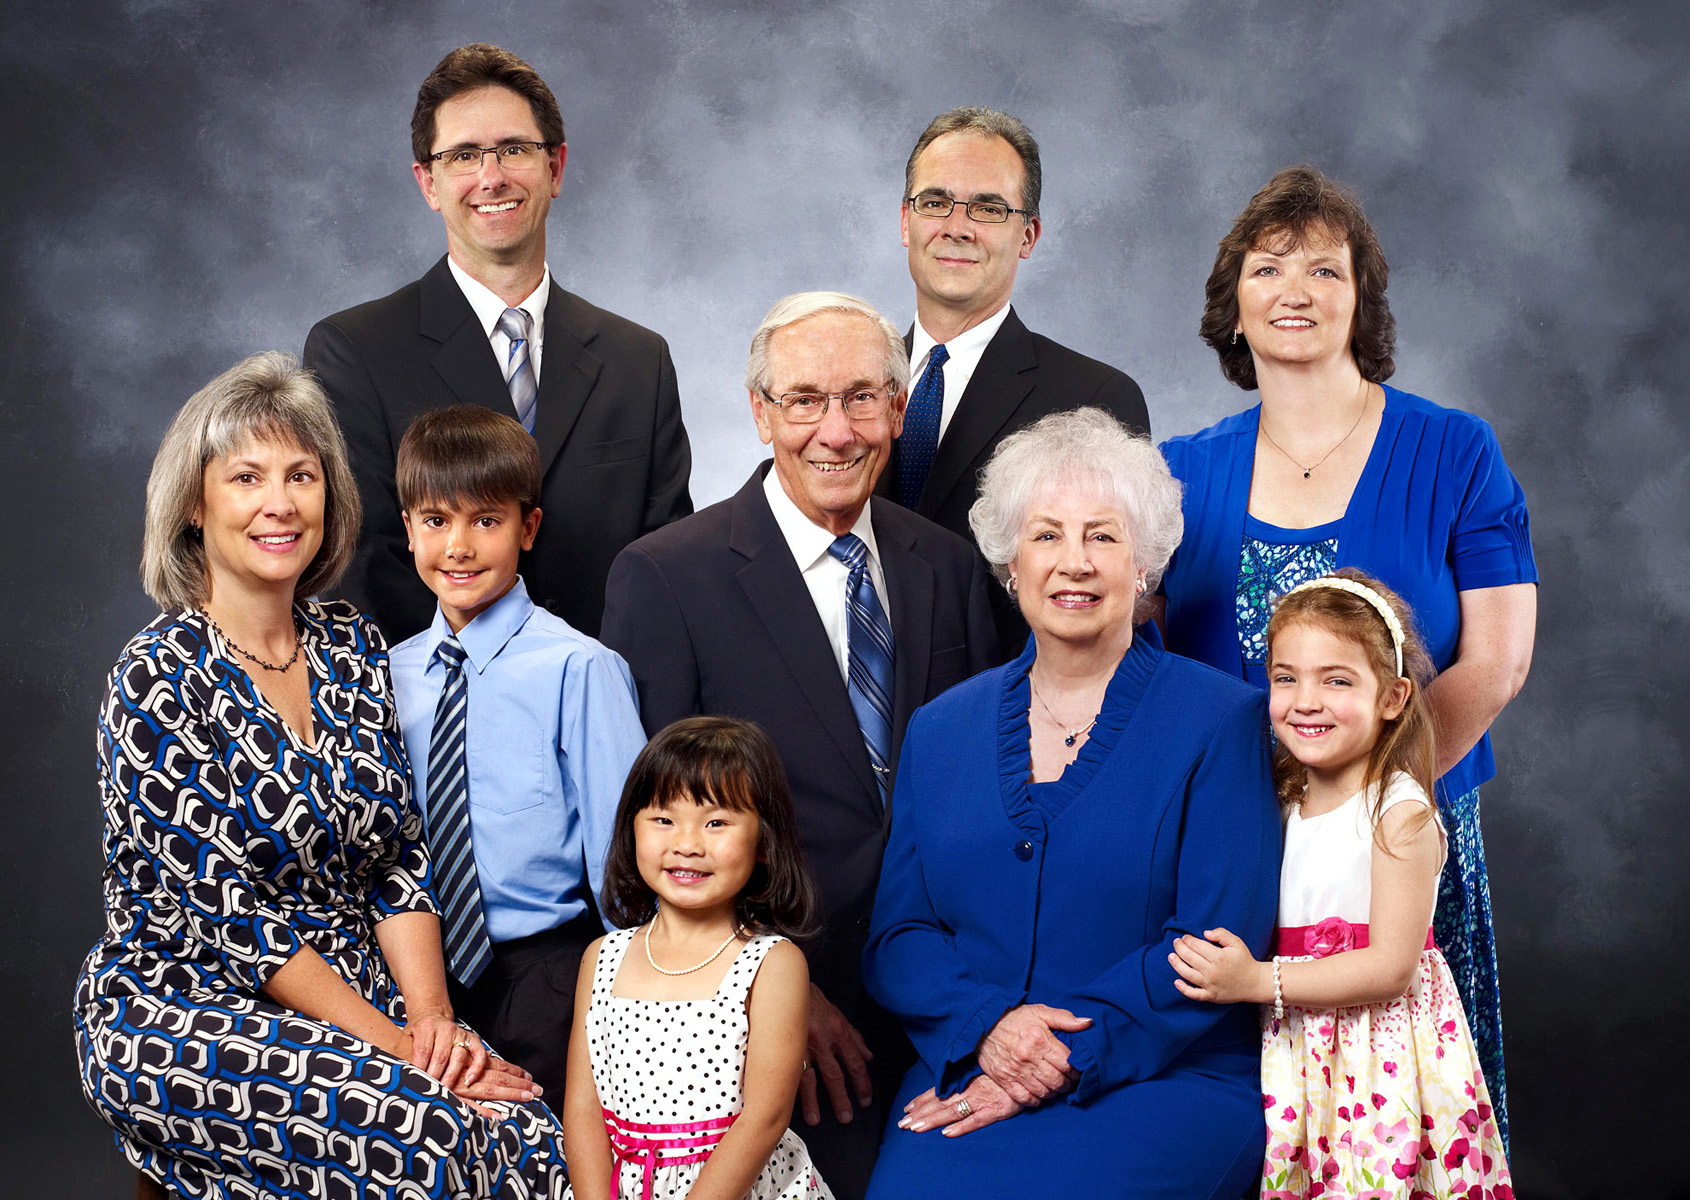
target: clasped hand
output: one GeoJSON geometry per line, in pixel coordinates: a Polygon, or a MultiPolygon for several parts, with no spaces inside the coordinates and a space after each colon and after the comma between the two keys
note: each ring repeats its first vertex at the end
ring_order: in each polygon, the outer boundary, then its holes
{"type": "Polygon", "coordinates": [[[939,1128],[946,1136],[957,1137],[1007,1118],[1074,1088],[1080,1073],[1069,1064],[1069,1049],[1052,1031],[1078,1032],[1088,1028],[1092,1021],[1062,1009],[1039,1004],[1021,1005],[1005,1014],[981,1040],[976,1056],[983,1073],[960,1092],[940,1099],[932,1088],[908,1103],[898,1126],[918,1132],[939,1128]]]}
{"type": "Polygon", "coordinates": [[[482,1115],[496,1118],[499,1114],[477,1102],[493,1100],[523,1102],[536,1098],[542,1090],[524,1068],[491,1055],[478,1035],[441,1013],[427,1012],[411,1016],[402,1031],[403,1039],[399,1056],[438,1080],[482,1115]]]}
{"type": "MultiPolygon", "coordinates": [[[[1169,961],[1178,976],[1173,982],[1182,995],[1192,999],[1220,1003],[1260,1000],[1262,964],[1256,961],[1243,941],[1224,927],[1205,931],[1202,939],[1187,934],[1175,939],[1169,961]]],[[[1271,999],[1271,985],[1267,995],[1271,999]]]]}

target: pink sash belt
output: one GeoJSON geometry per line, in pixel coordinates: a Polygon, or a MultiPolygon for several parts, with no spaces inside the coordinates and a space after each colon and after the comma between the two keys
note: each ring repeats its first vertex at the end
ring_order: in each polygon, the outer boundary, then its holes
{"type": "MultiPolygon", "coordinates": [[[[1272,953],[1276,956],[1322,958],[1348,950],[1363,948],[1369,945],[1369,926],[1364,923],[1353,924],[1340,918],[1332,917],[1310,926],[1275,928],[1272,953]]],[[[1424,949],[1435,949],[1435,943],[1430,927],[1427,932],[1424,949]]]]}
{"type": "MultiPolygon", "coordinates": [[[[606,1108],[601,1108],[615,1158],[621,1163],[634,1164],[642,1169],[642,1200],[652,1200],[655,1170],[660,1167],[704,1162],[737,1118],[737,1114],[695,1122],[668,1124],[644,1124],[623,1120],[606,1108]]],[[[611,1200],[617,1199],[617,1181],[612,1178],[611,1200]]]]}

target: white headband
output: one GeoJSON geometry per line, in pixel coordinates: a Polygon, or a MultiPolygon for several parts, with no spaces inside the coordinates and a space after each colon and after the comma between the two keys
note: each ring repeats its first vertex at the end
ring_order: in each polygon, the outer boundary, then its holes
{"type": "Polygon", "coordinates": [[[1397,676],[1403,676],[1403,648],[1405,641],[1405,632],[1396,614],[1384,597],[1370,587],[1347,578],[1336,576],[1324,576],[1293,587],[1282,599],[1306,591],[1323,588],[1339,590],[1359,597],[1376,610],[1386,625],[1393,641],[1397,676]]]}

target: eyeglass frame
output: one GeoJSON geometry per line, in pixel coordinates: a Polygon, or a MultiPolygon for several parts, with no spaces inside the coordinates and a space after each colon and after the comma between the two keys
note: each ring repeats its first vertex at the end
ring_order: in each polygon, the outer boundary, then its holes
{"type": "Polygon", "coordinates": [[[486,147],[469,145],[452,147],[430,154],[427,160],[432,164],[440,164],[444,170],[451,171],[450,165],[445,161],[447,156],[470,151],[477,151],[480,156],[474,168],[460,172],[465,175],[478,173],[482,168],[486,154],[492,153],[501,170],[513,170],[512,166],[502,161],[500,152],[509,146],[532,146],[540,153],[542,163],[554,150],[553,144],[536,140],[514,139],[486,147]]]}
{"type": "Polygon", "coordinates": [[[930,219],[943,220],[949,219],[957,205],[963,205],[968,219],[977,223],[994,224],[1008,223],[1009,214],[1019,214],[1028,219],[1034,215],[1033,210],[1013,207],[996,201],[986,200],[977,200],[965,201],[931,192],[923,192],[916,195],[905,197],[904,203],[916,215],[930,219]],[[945,200],[952,206],[943,215],[922,212],[914,205],[924,196],[945,200]],[[971,209],[977,204],[990,204],[1004,208],[1006,215],[1002,221],[993,221],[975,216],[971,209]]]}
{"type": "Polygon", "coordinates": [[[826,418],[833,400],[838,399],[841,404],[842,413],[848,421],[872,419],[882,414],[874,413],[863,416],[853,416],[846,404],[845,396],[866,391],[882,391],[886,393],[886,411],[891,412],[895,397],[900,394],[891,381],[887,381],[882,384],[848,389],[839,393],[829,393],[817,391],[794,391],[782,393],[780,397],[776,397],[765,387],[758,388],[765,399],[796,424],[818,424],[826,418]],[[824,399],[820,414],[813,423],[797,420],[789,412],[786,400],[788,396],[820,396],[824,399]]]}

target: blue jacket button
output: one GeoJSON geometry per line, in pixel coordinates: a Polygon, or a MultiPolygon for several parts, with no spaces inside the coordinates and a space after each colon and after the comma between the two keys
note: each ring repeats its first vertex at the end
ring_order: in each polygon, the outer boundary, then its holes
{"type": "Polygon", "coordinates": [[[1025,862],[1030,861],[1034,853],[1034,847],[1032,842],[1028,840],[1023,840],[1016,843],[1013,847],[1013,852],[1020,861],[1025,862]]]}

